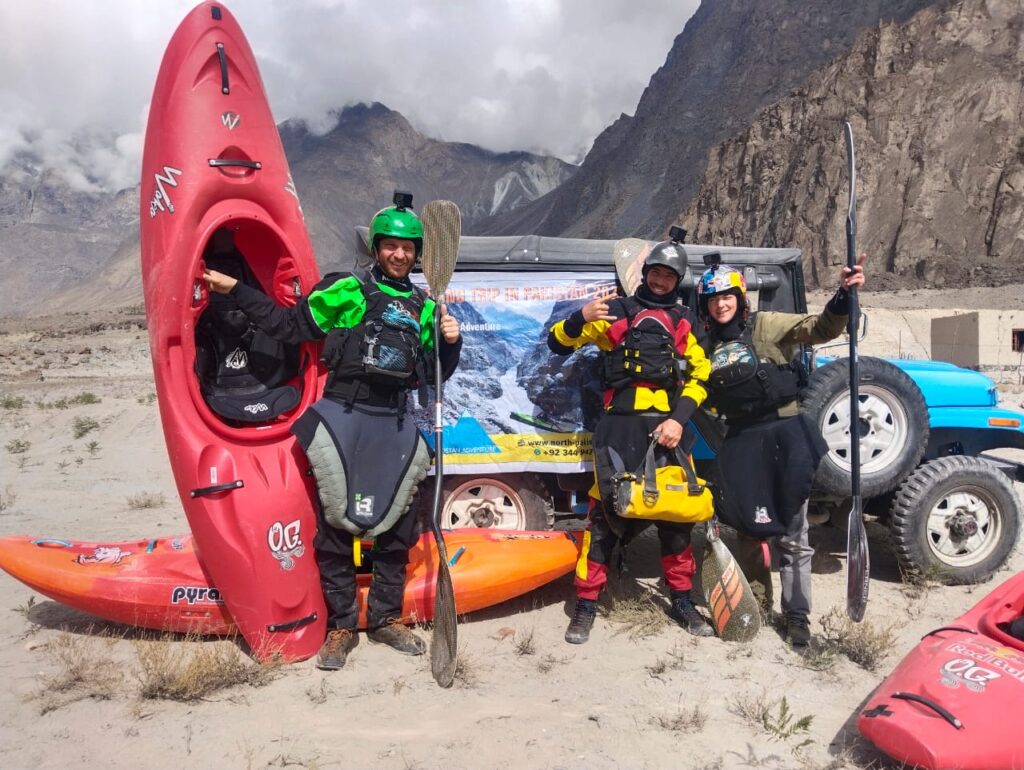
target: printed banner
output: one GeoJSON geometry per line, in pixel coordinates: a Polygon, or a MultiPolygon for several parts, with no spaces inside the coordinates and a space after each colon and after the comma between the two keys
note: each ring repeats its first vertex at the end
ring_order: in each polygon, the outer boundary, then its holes
{"type": "MultiPolygon", "coordinates": [[[[464,341],[459,368],[444,386],[444,463],[458,473],[545,472],[568,473],[592,469],[591,434],[602,409],[597,347],[590,344],[569,356],[554,355],[546,346],[549,328],[595,298],[615,297],[614,277],[606,273],[530,273],[517,277],[506,272],[455,273],[444,300],[449,312],[459,320],[464,341]]],[[[433,403],[415,409],[415,419],[429,442],[433,444],[433,403]]]]}

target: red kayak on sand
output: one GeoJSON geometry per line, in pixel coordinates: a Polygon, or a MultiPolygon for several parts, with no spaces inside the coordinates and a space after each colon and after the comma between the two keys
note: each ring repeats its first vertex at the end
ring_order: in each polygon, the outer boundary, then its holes
{"type": "Polygon", "coordinates": [[[1024,768],[1024,641],[1010,633],[1012,623],[1014,632],[1020,635],[1024,613],[1024,571],[997,587],[965,615],[925,636],[869,698],[856,723],[861,734],[889,756],[910,766],[934,770],[1019,770],[1024,768]]]}
{"type": "MultiPolygon", "coordinates": [[[[288,428],[319,393],[318,349],[313,345],[285,347],[247,328],[247,319],[218,295],[211,298],[201,277],[205,264],[232,274],[287,306],[312,288],[319,277],[296,192],[252,52],[238,24],[222,4],[206,2],[189,12],[169,42],[154,88],[146,134],[141,185],[141,235],[142,275],[157,395],[172,470],[199,553],[232,618],[258,658],[277,653],[294,660],[315,654],[325,636],[325,611],[313,549],[315,488],[304,456],[288,428]]],[[[219,608],[211,617],[228,617],[219,608]]]]}
{"type": "MultiPolygon", "coordinates": [[[[49,598],[109,621],[169,632],[221,635],[231,635],[238,630],[229,610],[230,598],[220,592],[200,561],[190,534],[117,543],[74,542],[58,538],[0,537],[0,568],[49,598]]],[[[445,534],[458,611],[465,613],[491,606],[528,592],[572,571],[579,555],[578,536],[562,532],[526,532],[489,529],[459,529],[445,534]]],[[[432,535],[425,533],[411,549],[403,609],[405,623],[432,619],[438,554],[432,535]]],[[[371,576],[368,571],[358,574],[360,627],[366,628],[366,600],[371,576]]],[[[368,546],[363,558],[372,566],[372,551],[368,546]]]]}

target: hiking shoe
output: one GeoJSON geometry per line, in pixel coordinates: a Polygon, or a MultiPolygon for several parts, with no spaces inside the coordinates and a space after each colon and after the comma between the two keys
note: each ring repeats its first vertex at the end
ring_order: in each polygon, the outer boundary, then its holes
{"type": "Polygon", "coordinates": [[[566,642],[573,644],[582,644],[587,642],[596,617],[596,600],[577,599],[573,615],[564,637],[566,642]]]}
{"type": "Polygon", "coordinates": [[[373,642],[385,644],[403,654],[414,656],[424,654],[426,650],[426,644],[404,624],[396,619],[391,619],[383,626],[367,631],[367,637],[373,642]]]}
{"type": "Polygon", "coordinates": [[[346,629],[334,629],[329,632],[319,652],[316,667],[321,670],[332,671],[341,669],[345,665],[349,651],[355,647],[357,641],[356,635],[353,631],[346,629]]]}
{"type": "Polygon", "coordinates": [[[794,649],[799,651],[806,650],[810,644],[811,640],[810,624],[806,615],[795,613],[787,614],[786,621],[786,641],[790,643],[794,649]]]}
{"type": "Polygon", "coordinates": [[[707,619],[698,611],[687,593],[682,593],[673,596],[669,616],[679,625],[689,633],[701,637],[709,637],[714,635],[714,630],[707,619]]]}

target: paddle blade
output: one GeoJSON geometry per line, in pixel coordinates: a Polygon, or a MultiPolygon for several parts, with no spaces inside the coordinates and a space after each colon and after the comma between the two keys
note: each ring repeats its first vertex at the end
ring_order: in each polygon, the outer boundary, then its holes
{"type": "Polygon", "coordinates": [[[860,622],[864,617],[869,591],[870,564],[867,537],[861,507],[861,499],[855,496],[848,520],[847,569],[847,614],[854,622],[860,622]]]}
{"type": "Polygon", "coordinates": [[[457,668],[457,620],[454,588],[452,582],[447,551],[443,539],[436,534],[439,559],[439,570],[435,588],[435,604],[430,652],[431,662],[431,671],[434,679],[440,686],[446,688],[452,686],[457,668]]]}
{"type": "Polygon", "coordinates": [[[710,525],[701,573],[702,586],[715,629],[720,638],[726,641],[748,642],[757,635],[761,625],[760,609],[756,598],[734,557],[710,525]]]}
{"type": "Polygon", "coordinates": [[[457,205],[452,201],[436,200],[428,202],[423,210],[421,218],[424,232],[422,256],[422,270],[432,296],[437,302],[441,301],[450,281],[458,257],[461,233],[461,216],[457,205]]]}
{"type": "Polygon", "coordinates": [[[636,238],[625,238],[617,241],[613,247],[613,258],[617,276],[627,296],[633,296],[641,281],[643,264],[650,251],[651,247],[647,241],[636,238]]]}

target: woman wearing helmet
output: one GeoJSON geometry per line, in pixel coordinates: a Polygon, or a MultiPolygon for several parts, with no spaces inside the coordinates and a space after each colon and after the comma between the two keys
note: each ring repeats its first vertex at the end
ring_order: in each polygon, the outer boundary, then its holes
{"type": "MultiPolygon", "coordinates": [[[[203,274],[211,291],[232,295],[249,318],[269,335],[284,342],[325,340],[321,359],[330,371],[323,396],[294,423],[292,430],[310,460],[319,491],[318,528],[314,543],[328,614],[328,635],[318,657],[318,668],[340,670],[355,644],[358,615],[355,569],[360,560],[360,537],[374,536],[373,573],[367,608],[368,638],[413,656],[425,652],[425,643],[398,621],[401,614],[409,549],[415,538],[415,514],[410,504],[412,493],[430,468],[427,446],[412,420],[404,418],[407,394],[434,371],[418,364],[432,351],[435,304],[408,277],[422,246],[423,227],[411,208],[411,196],[396,199],[400,204],[380,210],[371,220],[366,246],[376,261],[371,270],[329,274],[291,308],[280,307],[264,294],[212,269],[203,274]]],[[[462,344],[458,322],[441,305],[440,356],[445,380],[455,371],[462,344]]]]}
{"type": "MultiPolygon", "coordinates": [[[[587,530],[576,574],[576,606],[564,639],[577,645],[587,641],[595,618],[597,601],[607,581],[607,572],[615,544],[636,534],[636,523],[618,516],[605,501],[613,500],[616,459],[623,468],[640,468],[654,433],[668,464],[676,464],[672,450],[681,443],[686,422],[706,396],[705,382],[710,365],[694,333],[697,320],[690,309],[678,303],[678,286],[688,267],[682,245],[667,241],[653,248],[642,269],[643,280],[632,297],[593,300],[549,329],[548,348],[557,355],[568,355],[590,342],[602,350],[605,410],[593,434],[596,485],[592,488],[587,530]]],[[[713,636],[713,630],[691,601],[690,592],[696,568],[690,541],[693,525],[656,521],[660,543],[662,569],[671,594],[671,617],[689,633],[699,636],[713,636]]]]}
{"type": "Polygon", "coordinates": [[[709,396],[704,406],[724,417],[729,430],[716,459],[719,517],[740,532],[738,558],[767,613],[771,611],[773,594],[767,551],[762,544],[772,537],[778,549],[786,638],[799,652],[810,644],[811,571],[812,548],[808,545],[807,502],[817,466],[828,449],[815,422],[799,412],[798,396],[802,378],[801,346],[825,343],[845,331],[849,309],[848,289],[864,284],[863,254],[857,267],[842,269],[839,288],[820,315],[767,312],[751,313],[743,274],[728,265],[717,265],[703,273],[698,288],[699,308],[708,336],[706,345],[710,356],[709,396]]]}

